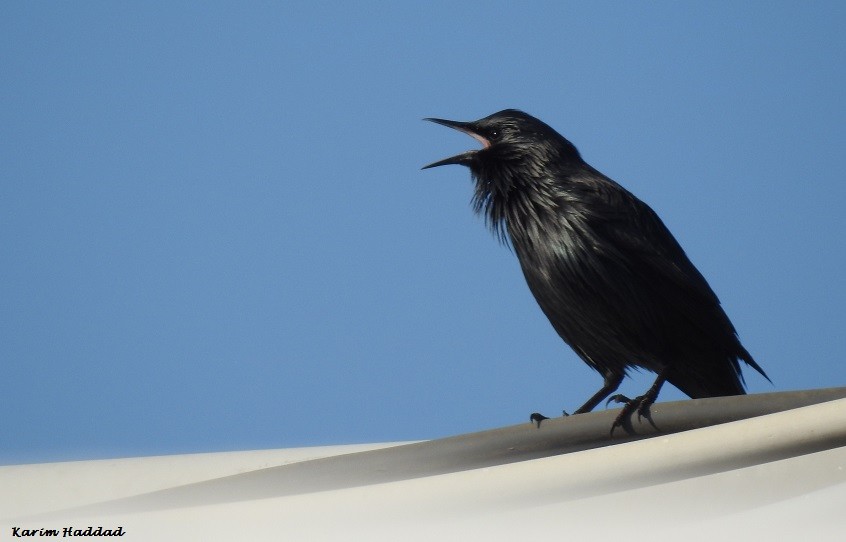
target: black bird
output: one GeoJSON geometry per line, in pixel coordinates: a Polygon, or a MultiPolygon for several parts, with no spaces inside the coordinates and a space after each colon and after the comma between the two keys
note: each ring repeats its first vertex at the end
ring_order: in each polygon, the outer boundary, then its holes
{"type": "Polygon", "coordinates": [[[739,359],[769,378],[739,341],[735,328],[720,305],[720,301],[656,213],[633,194],[586,163],[573,144],[544,123],[522,111],[507,109],[471,123],[432,118],[425,119],[469,134],[484,146],[428,165],[423,169],[450,164],[467,165],[475,182],[473,206],[500,240],[513,246],[531,292],[558,334],[588,365],[604,377],[604,385],[574,413],[587,413],[615,392],[631,367],[643,368],[657,373],[657,379],[645,394],[632,400],[618,394],[608,399],[626,403],[611,429],[618,426],[635,410],[646,418],[665,380],[692,398],[745,394],[739,359]]]}

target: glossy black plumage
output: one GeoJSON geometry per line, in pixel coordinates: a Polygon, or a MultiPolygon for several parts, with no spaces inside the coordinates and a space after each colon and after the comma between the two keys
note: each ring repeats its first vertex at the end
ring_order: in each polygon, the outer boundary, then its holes
{"type": "Polygon", "coordinates": [[[606,384],[576,412],[588,412],[615,391],[630,367],[642,367],[660,375],[653,387],[632,409],[647,410],[665,379],[692,398],[745,394],[739,360],[767,376],[740,342],[734,328],[713,291],[655,212],[631,193],[583,161],[575,147],[546,124],[522,111],[506,110],[473,122],[426,119],[467,133],[480,141],[484,147],[430,164],[425,168],[456,163],[470,168],[475,184],[473,206],[500,239],[512,244],[531,292],[559,335],[591,367],[603,375],[606,384]]]}

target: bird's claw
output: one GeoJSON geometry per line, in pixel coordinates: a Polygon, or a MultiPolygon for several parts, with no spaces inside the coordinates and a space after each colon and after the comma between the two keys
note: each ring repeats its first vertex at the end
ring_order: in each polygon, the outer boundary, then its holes
{"type": "Polygon", "coordinates": [[[622,394],[616,394],[611,396],[610,396],[606,402],[606,409],[611,402],[629,404],[633,400],[622,394]]]}
{"type": "Polygon", "coordinates": [[[617,427],[623,427],[631,415],[636,411],[638,416],[638,422],[640,423],[641,419],[645,419],[654,426],[650,413],[650,408],[655,399],[647,395],[638,396],[632,400],[623,395],[619,394],[609,398],[609,403],[613,400],[619,403],[624,403],[624,405],[611,427],[611,435],[617,427]]]}
{"type": "MultiPolygon", "coordinates": [[[[530,414],[530,422],[535,423],[539,429],[542,421],[549,419],[550,418],[546,416],[537,412],[530,414]]],[[[566,410],[562,410],[562,417],[570,417],[566,410]]]]}

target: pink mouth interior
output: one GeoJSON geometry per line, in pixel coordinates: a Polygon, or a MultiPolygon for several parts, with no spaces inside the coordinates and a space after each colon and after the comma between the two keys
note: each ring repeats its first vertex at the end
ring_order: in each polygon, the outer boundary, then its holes
{"type": "Polygon", "coordinates": [[[482,144],[483,148],[488,148],[490,145],[490,141],[489,141],[485,138],[479,135],[469,131],[467,131],[461,130],[465,133],[469,135],[478,141],[482,144]]]}

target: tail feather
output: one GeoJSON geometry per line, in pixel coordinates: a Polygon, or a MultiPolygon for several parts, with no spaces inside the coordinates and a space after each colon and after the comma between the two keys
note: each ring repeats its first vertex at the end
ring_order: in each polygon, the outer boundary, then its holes
{"type": "Polygon", "coordinates": [[[681,365],[682,370],[671,370],[668,376],[668,381],[691,398],[701,398],[740,395],[746,394],[745,383],[739,361],[740,359],[771,382],[769,377],[746,350],[742,347],[738,356],[715,364],[713,356],[702,360],[690,360],[681,365]]]}

